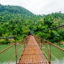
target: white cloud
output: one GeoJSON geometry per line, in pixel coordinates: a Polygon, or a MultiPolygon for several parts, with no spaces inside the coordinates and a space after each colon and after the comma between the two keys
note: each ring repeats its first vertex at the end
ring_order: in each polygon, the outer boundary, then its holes
{"type": "Polygon", "coordinates": [[[6,5],[15,5],[24,6],[22,7],[26,8],[36,14],[46,14],[54,12],[60,11],[64,12],[64,0],[1,0],[0,3],[6,5]]]}

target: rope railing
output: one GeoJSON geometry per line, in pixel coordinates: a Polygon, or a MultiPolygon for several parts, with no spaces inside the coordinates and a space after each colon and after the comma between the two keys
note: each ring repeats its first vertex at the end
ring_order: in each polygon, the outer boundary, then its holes
{"type": "MultiPolygon", "coordinates": [[[[15,43],[12,43],[12,44],[11,43],[10,44],[5,44],[3,45],[3,44],[0,45],[0,49],[2,49],[2,50],[0,50],[0,64],[18,64],[19,61],[24,51],[24,49],[26,46],[27,45],[28,37],[24,38],[23,41],[21,40],[17,42],[15,41],[15,43]],[[3,46],[6,46],[3,48],[3,46]],[[17,54],[17,55],[16,54],[17,54]],[[17,56],[17,57],[16,57],[17,56]]],[[[8,39],[11,39],[14,38],[16,40],[16,37],[15,36],[12,36],[12,37],[1,37],[0,39],[5,39],[8,38],[8,39]]]]}
{"type": "Polygon", "coordinates": [[[46,40],[44,44],[42,44],[42,48],[46,54],[48,58],[48,60],[52,63],[50,64],[54,64],[52,62],[58,61],[60,64],[62,59],[63,61],[64,57],[64,53],[63,49],[62,49],[54,44],[48,41],[46,43],[46,40]],[[46,48],[43,48],[44,47],[46,48]],[[45,50],[46,50],[46,51],[45,52],[45,50]]]}
{"type": "MultiPolygon", "coordinates": [[[[1,51],[0,52],[0,64],[4,64],[2,63],[9,64],[16,64],[16,54],[15,50],[17,51],[17,64],[18,64],[19,61],[22,56],[23,53],[27,45],[27,44],[29,37],[27,37],[22,40],[24,41],[20,41],[16,43],[14,43],[1,51]],[[16,45],[17,49],[16,50],[15,47],[16,45]],[[20,42],[20,43],[19,44],[19,42],[20,42]]],[[[44,55],[45,55],[47,60],[52,63],[52,64],[56,61],[60,62],[60,59],[63,60],[64,54],[64,49],[63,49],[52,43],[46,40],[36,36],[34,36],[38,43],[41,49],[42,50],[43,50],[44,55]]],[[[43,54],[39,54],[40,56],[43,54]]],[[[31,44],[30,47],[32,46],[31,44]]],[[[37,63],[33,63],[36,64],[37,64],[37,63]]],[[[1,44],[0,46],[2,46],[1,44]]],[[[34,46],[36,46],[35,44],[34,46]]],[[[28,49],[27,51],[29,51],[28,49]]],[[[26,53],[25,55],[27,55],[26,53]]],[[[7,44],[6,43],[6,45],[7,45],[7,44]]],[[[34,55],[34,54],[33,53],[33,55],[34,55]]],[[[27,63],[26,62],[26,64],[27,64],[27,63]]],[[[39,64],[40,63],[38,63],[38,64],[39,64]]],[[[45,63],[44,62],[44,64],[45,64],[45,63]]]]}
{"type": "Polygon", "coordinates": [[[16,44],[14,43],[5,49],[1,51],[0,50],[0,55],[2,53],[13,46],[14,45],[16,44]]]}
{"type": "Polygon", "coordinates": [[[47,59],[50,63],[51,64],[59,64],[60,63],[61,64],[61,63],[64,59],[64,49],[63,49],[56,45],[46,40],[39,37],[35,36],[36,39],[39,44],[40,42],[39,46],[40,44],[40,47],[42,50],[47,59]],[[42,41],[40,40],[42,39],[42,41]],[[38,41],[38,39],[39,39],[39,40],[38,41]],[[57,63],[57,62],[58,62],[59,63],[57,63]]]}
{"type": "Polygon", "coordinates": [[[54,46],[60,50],[62,50],[64,53],[64,49],[60,47],[59,46],[52,43],[46,40],[47,43],[54,46]]]}
{"type": "Polygon", "coordinates": [[[6,50],[5,51],[1,52],[1,54],[0,54],[0,64],[3,64],[4,63],[4,64],[8,64],[9,63],[10,64],[11,62],[14,62],[15,61],[15,49],[14,48],[16,47],[13,45],[12,47],[9,48],[6,48],[6,50]],[[14,58],[13,60],[11,59],[12,57],[14,58]],[[14,57],[13,56],[14,56],[14,57]],[[10,63],[9,62],[10,62],[10,63]]]}
{"type": "MultiPolygon", "coordinates": [[[[11,45],[5,49],[0,52],[0,64],[4,64],[2,63],[9,64],[14,64],[12,63],[16,64],[16,57],[15,48],[15,44],[13,45],[11,45]]],[[[17,62],[18,64],[20,57],[21,59],[21,55],[23,54],[24,49],[24,45],[17,43],[17,62]]],[[[2,46],[2,45],[1,44],[1,46],[2,46]]]]}

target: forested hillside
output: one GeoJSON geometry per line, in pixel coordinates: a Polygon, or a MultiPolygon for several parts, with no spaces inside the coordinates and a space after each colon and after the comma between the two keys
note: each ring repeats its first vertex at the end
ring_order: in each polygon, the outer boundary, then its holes
{"type": "MultiPolygon", "coordinates": [[[[0,37],[10,36],[15,35],[19,38],[18,39],[24,38],[25,37],[31,33],[31,34],[39,36],[48,40],[50,40],[51,36],[51,30],[50,32],[49,28],[53,28],[54,26],[58,26],[64,24],[64,14],[60,12],[58,13],[54,13],[42,16],[38,15],[40,16],[37,15],[37,16],[32,13],[31,12],[27,10],[22,7],[14,6],[6,6],[0,5],[0,37]]],[[[63,41],[64,39],[64,28],[60,29],[60,27],[58,31],[58,29],[52,31],[53,35],[52,34],[53,39],[52,37],[52,42],[54,42],[63,41]]]]}

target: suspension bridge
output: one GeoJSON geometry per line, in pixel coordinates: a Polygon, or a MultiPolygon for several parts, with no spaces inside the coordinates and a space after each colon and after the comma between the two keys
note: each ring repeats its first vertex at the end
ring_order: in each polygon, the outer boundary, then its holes
{"type": "Polygon", "coordinates": [[[21,41],[17,42],[17,43],[14,43],[9,46],[6,48],[0,51],[0,61],[2,62],[0,64],[3,64],[3,61],[6,60],[7,58],[10,59],[6,62],[4,64],[53,64],[51,63],[51,58],[54,57],[56,60],[57,58],[51,52],[53,50],[53,47],[56,48],[57,50],[60,50],[62,54],[59,53],[57,54],[58,55],[60,56],[61,55],[61,56],[64,56],[64,49],[63,49],[55,45],[55,44],[53,44],[52,43],[46,40],[44,41],[45,40],[39,37],[36,36],[33,36],[31,35],[25,38],[25,39],[23,40],[23,43],[21,44],[21,41]],[[7,57],[6,57],[2,59],[2,56],[7,56],[7,57]],[[10,53],[9,56],[7,56],[8,54],[7,53],[10,53]],[[46,53],[48,56],[46,56],[46,53]],[[24,45],[22,46],[22,44],[24,45]],[[24,48],[22,49],[22,47],[24,48]],[[13,50],[11,51],[11,49],[13,50]],[[21,52],[23,50],[23,52],[21,52]],[[13,53],[11,53],[13,51],[13,53]],[[42,45],[44,45],[42,46],[42,45]],[[42,47],[44,47],[42,48],[42,47]],[[14,52],[14,51],[16,51],[14,52]],[[23,47],[24,46],[24,47],[23,47]],[[6,52],[6,53],[5,53],[6,52]],[[10,57],[9,57],[10,56],[10,57]]]}
{"type": "MultiPolygon", "coordinates": [[[[29,36],[23,39],[23,41],[20,41],[16,42],[15,40],[15,43],[9,44],[5,46],[6,45],[2,45],[3,48],[2,49],[0,44],[1,51],[0,49],[0,64],[56,64],[57,63],[57,64],[62,64],[59,60],[60,58],[61,60],[64,59],[64,49],[61,48],[55,44],[52,43],[46,40],[36,36],[32,35],[29,36]],[[53,63],[51,62],[56,60],[56,62],[55,62],[53,63]],[[58,61],[60,62],[58,63],[57,62],[58,61]]],[[[0,38],[0,39],[13,38],[16,40],[16,37],[14,36],[10,37],[6,37],[0,38]]],[[[52,31],[53,30],[60,27],[64,26],[64,25],[60,25],[62,26],[51,28],[50,30],[52,31]]],[[[51,36],[52,36],[52,32],[51,32],[51,36]]]]}
{"type": "Polygon", "coordinates": [[[24,51],[23,55],[20,60],[19,64],[49,64],[43,53],[37,43],[34,37],[35,36],[30,36],[29,39],[27,46],[24,51]]]}

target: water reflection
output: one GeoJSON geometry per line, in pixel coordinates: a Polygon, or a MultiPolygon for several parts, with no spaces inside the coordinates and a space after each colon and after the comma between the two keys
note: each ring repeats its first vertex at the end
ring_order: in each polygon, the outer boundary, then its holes
{"type": "Polygon", "coordinates": [[[64,59],[62,60],[59,61],[59,60],[52,61],[51,64],[64,64],[64,59]]]}

